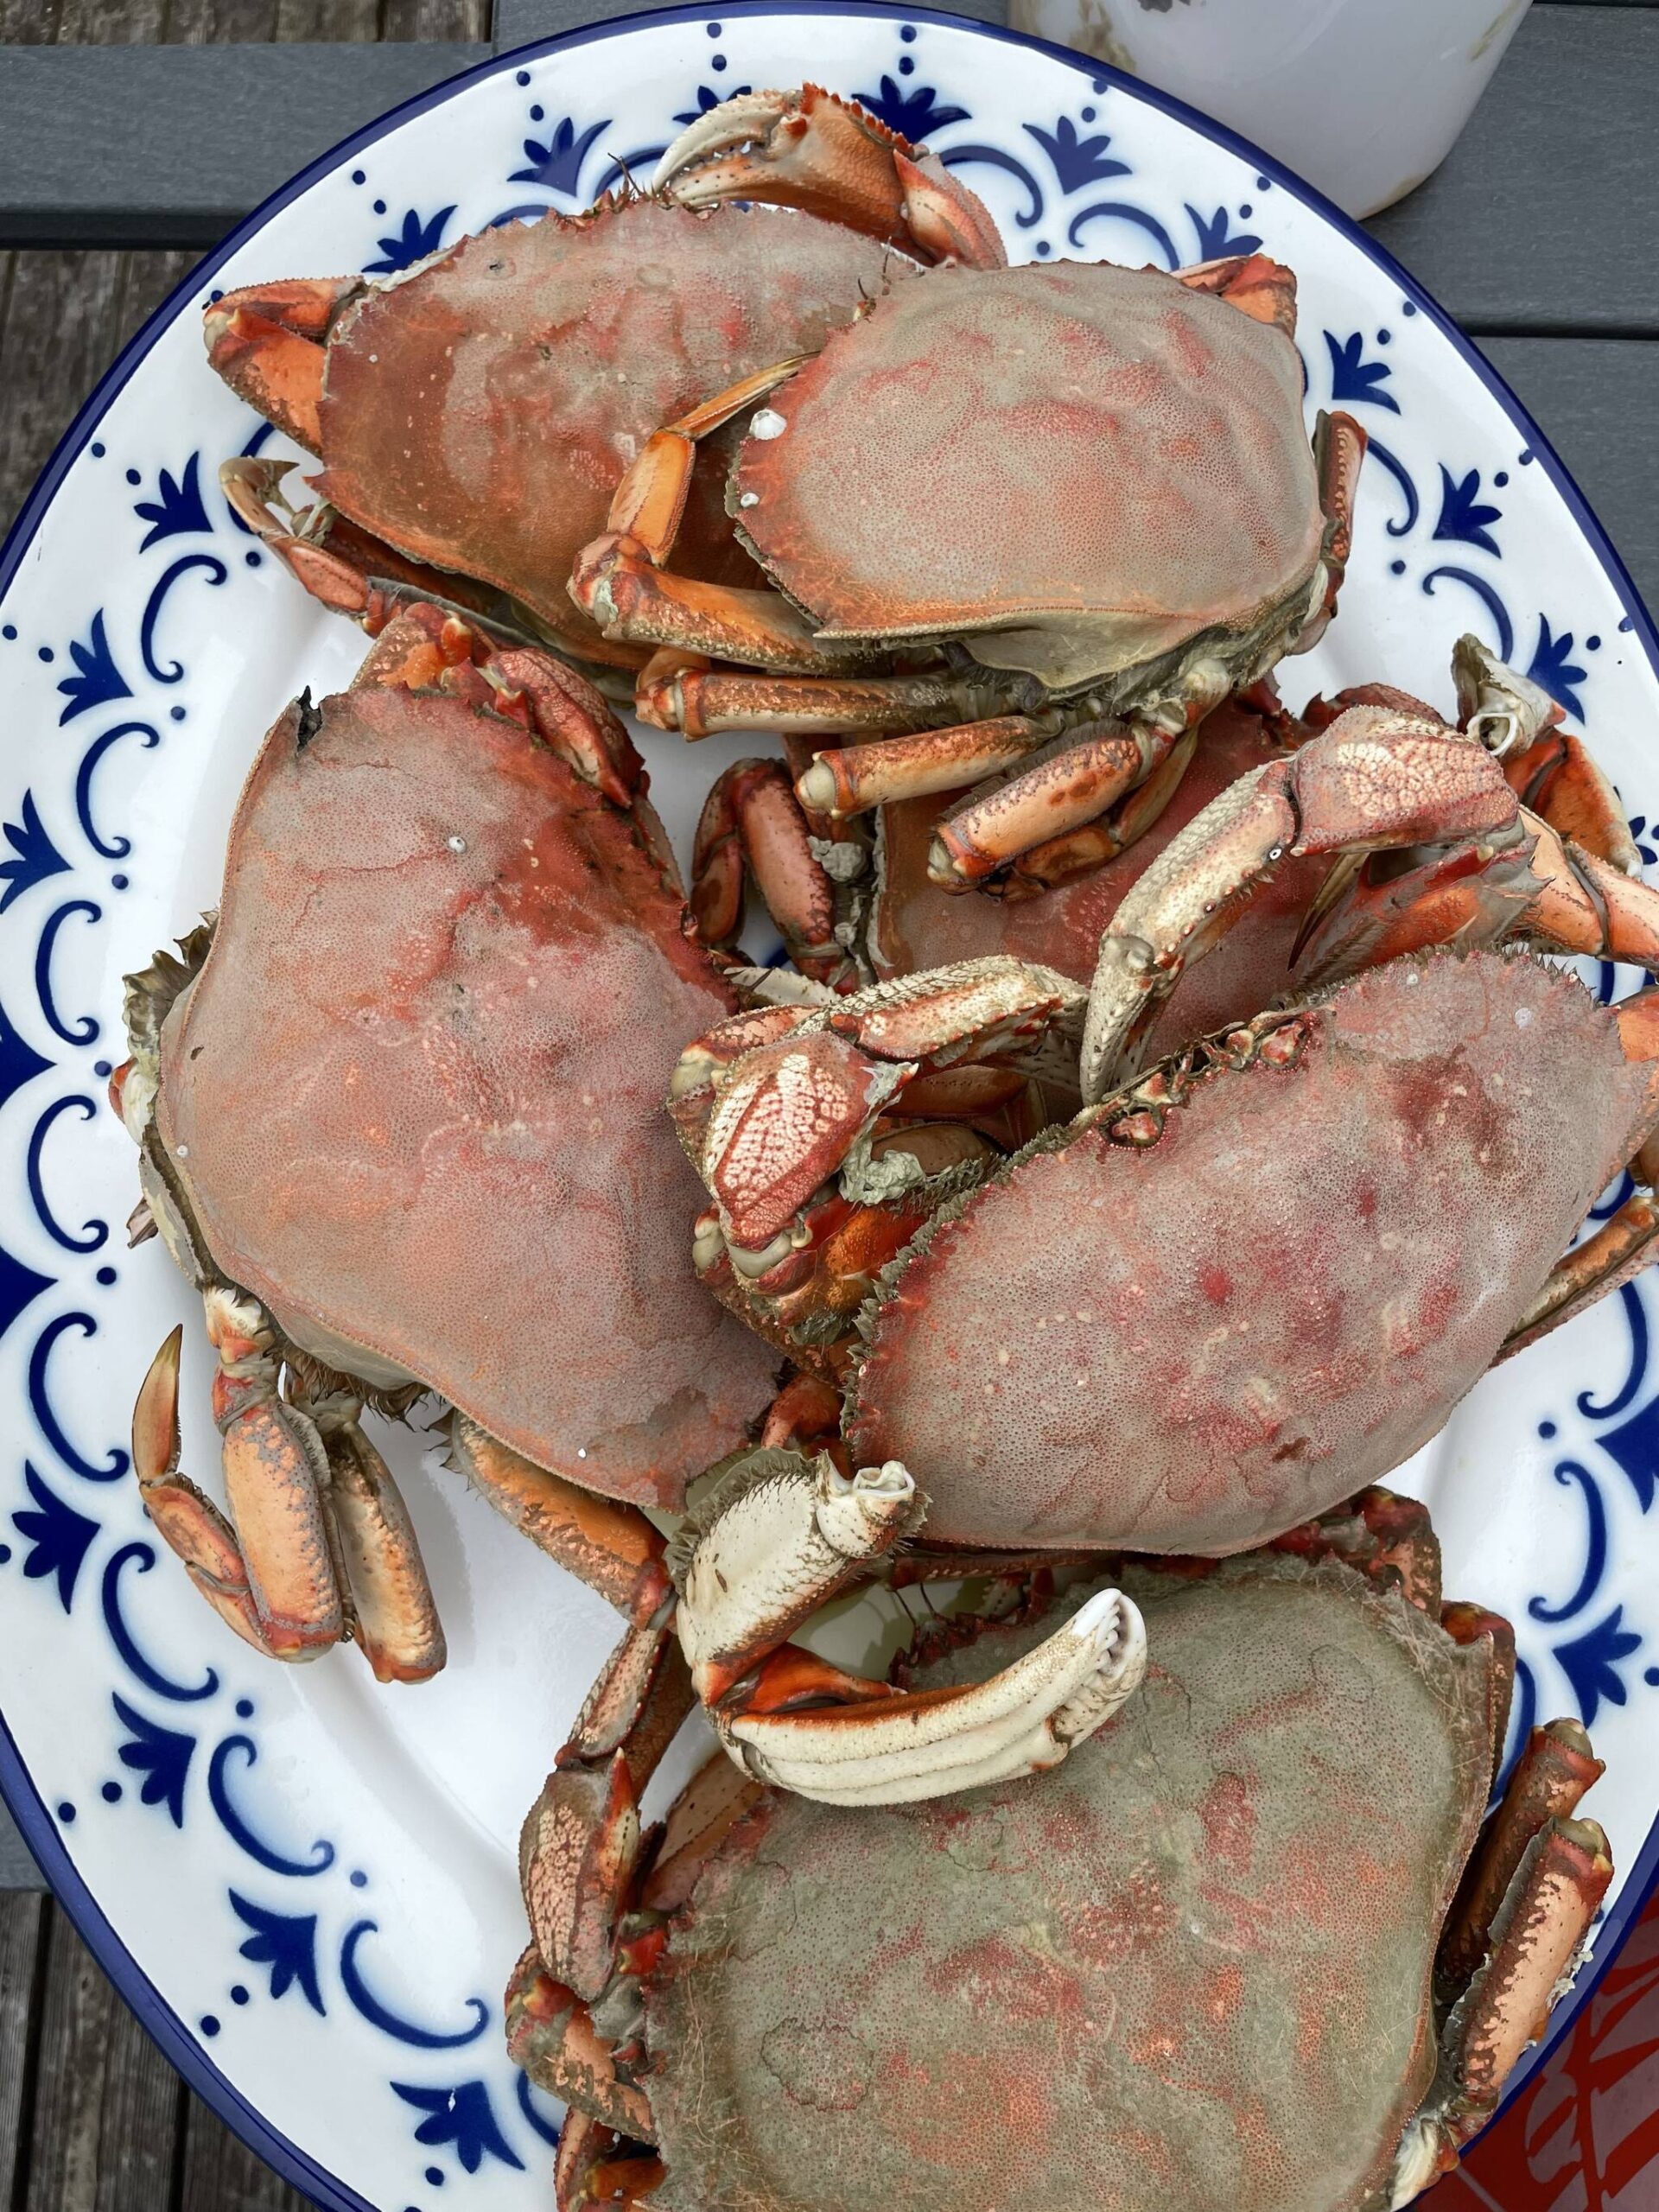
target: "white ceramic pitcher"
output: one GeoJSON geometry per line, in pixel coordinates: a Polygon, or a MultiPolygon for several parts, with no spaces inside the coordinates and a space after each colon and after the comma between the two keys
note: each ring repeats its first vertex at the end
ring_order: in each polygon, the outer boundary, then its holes
{"type": "Polygon", "coordinates": [[[1354,215],[1386,207],[1427,177],[1449,151],[1525,13],[1530,0],[1009,0],[1013,26],[1113,63],[1179,97],[1268,149],[1354,215]]]}

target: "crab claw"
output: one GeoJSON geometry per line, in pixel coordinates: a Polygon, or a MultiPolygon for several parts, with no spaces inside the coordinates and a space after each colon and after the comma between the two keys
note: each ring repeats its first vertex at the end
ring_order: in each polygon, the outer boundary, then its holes
{"type": "Polygon", "coordinates": [[[246,287],[223,296],[204,311],[204,329],[209,363],[238,396],[314,454],[321,453],[320,412],[324,378],[324,340],[342,308],[365,289],[360,276],[291,281],[246,287]]]}
{"type": "Polygon", "coordinates": [[[978,267],[1004,267],[1007,258],[990,213],[976,196],[956,181],[938,160],[909,143],[856,104],[809,84],[794,92],[760,91],[739,95],[699,118],[665,151],[654,178],[655,189],[692,208],[741,199],[794,207],[892,243],[925,263],[951,259],[978,267]]]}
{"type": "MultiPolygon", "coordinates": [[[[1003,1781],[1054,1765],[1114,1714],[1140,1686],[1146,1667],[1145,1629],[1139,1611],[1125,1595],[1111,1590],[1099,1592],[1042,1644],[987,1681],[920,1697],[897,1693],[812,1710],[715,1713],[717,1728],[734,1758],[756,1777],[821,1802],[841,1804],[889,1804],[919,1801],[1003,1781]]],[[[810,1681],[791,1679],[792,1694],[811,1696],[810,1681]]]]}
{"type": "Polygon", "coordinates": [[[1492,755],[1438,721],[1380,706],[1351,707],[1293,757],[1254,769],[1217,796],[1166,847],[1124,898],[1103,938],[1084,1031],[1081,1070],[1084,1099],[1100,1101],[1133,1065],[1135,1050],[1189,960],[1212,948],[1282,856],[1388,850],[1483,838],[1497,852],[1520,842],[1526,834],[1515,796],[1492,755]]]}

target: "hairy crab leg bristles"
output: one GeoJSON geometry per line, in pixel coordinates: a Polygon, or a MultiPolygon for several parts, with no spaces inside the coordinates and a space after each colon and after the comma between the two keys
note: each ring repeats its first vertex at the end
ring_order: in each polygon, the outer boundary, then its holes
{"type": "Polygon", "coordinates": [[[986,1682],[958,1688],[893,1696],[816,1711],[715,1717],[722,1736],[753,1775],[797,1794],[833,1804],[870,1805],[912,1802],[994,1783],[1058,1764],[1076,1742],[1093,1732],[1135,1692],[1146,1671],[1145,1631],[1138,1609],[1119,1592],[1100,1592],[1042,1644],[986,1682]]]}
{"type": "Polygon", "coordinates": [[[715,1702],[816,1611],[919,1527],[925,1508],[907,1471],[896,1462],[844,1476],[826,1452],[810,1463],[793,1452],[763,1452],[747,1456],[693,1521],[693,1543],[677,1539],[680,1639],[700,1697],[715,1702]]]}

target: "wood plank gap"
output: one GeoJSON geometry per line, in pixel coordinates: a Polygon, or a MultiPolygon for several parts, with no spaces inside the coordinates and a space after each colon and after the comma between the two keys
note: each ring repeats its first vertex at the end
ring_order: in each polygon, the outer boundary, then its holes
{"type": "Polygon", "coordinates": [[[17,2102],[16,2141],[10,2182],[9,2212],[25,2212],[33,2164],[35,2126],[53,1925],[59,1909],[51,1896],[41,1894],[35,1899],[37,1906],[35,1947],[29,1980],[28,2012],[17,2102]]]}

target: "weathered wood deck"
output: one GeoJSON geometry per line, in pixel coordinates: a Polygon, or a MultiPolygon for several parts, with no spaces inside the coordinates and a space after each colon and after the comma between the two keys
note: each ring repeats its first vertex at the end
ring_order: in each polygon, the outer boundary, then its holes
{"type": "MultiPolygon", "coordinates": [[[[0,207],[21,170],[57,171],[60,197],[81,193],[75,237],[170,237],[187,242],[167,251],[26,245],[0,251],[0,528],[9,522],[77,405],[111,358],[223,226],[317,150],[399,96],[487,52],[488,0],[0,0],[0,207]],[[53,130],[28,101],[18,48],[56,42],[227,45],[257,41],[431,43],[443,51],[360,57],[334,77],[327,111],[257,130],[245,147],[205,123],[188,156],[194,213],[160,231],[148,212],[99,205],[97,177],[79,183],[53,130]]],[[[1440,174],[1372,227],[1486,348],[1575,473],[1650,603],[1659,605],[1659,0],[1538,0],[1465,136],[1440,174]]],[[[302,2200],[266,2170],[178,2080],[117,1998],[61,1911],[38,1890],[32,1866],[0,1813],[0,2212],[301,2212],[302,2200]]],[[[1551,2148],[1529,2160],[1523,2115],[1477,2156],[1477,2172],[1436,2192],[1434,2212],[1527,2212],[1618,2201],[1621,2212],[1659,2212],[1659,2141],[1625,2115],[1616,2191],[1551,2148]]],[[[504,44],[639,4],[640,0],[499,0],[497,29],[504,44]]],[[[1658,1978],[1633,1960],[1628,1974],[1640,2005],[1620,2011],[1619,2050],[1659,2059],[1658,1978]]],[[[1584,2055],[1553,2069],[1551,2113],[1566,2109],[1573,2063],[1591,2080],[1584,2055]]],[[[53,228],[15,226],[0,238],[46,238],[53,228]]],[[[997,0],[963,0],[964,13],[993,14],[997,0]]],[[[1574,2047],[1589,2053],[1596,2023],[1587,2017],[1574,2047]]],[[[1640,1942],[1659,1956],[1651,1917],[1640,1942]]]]}

